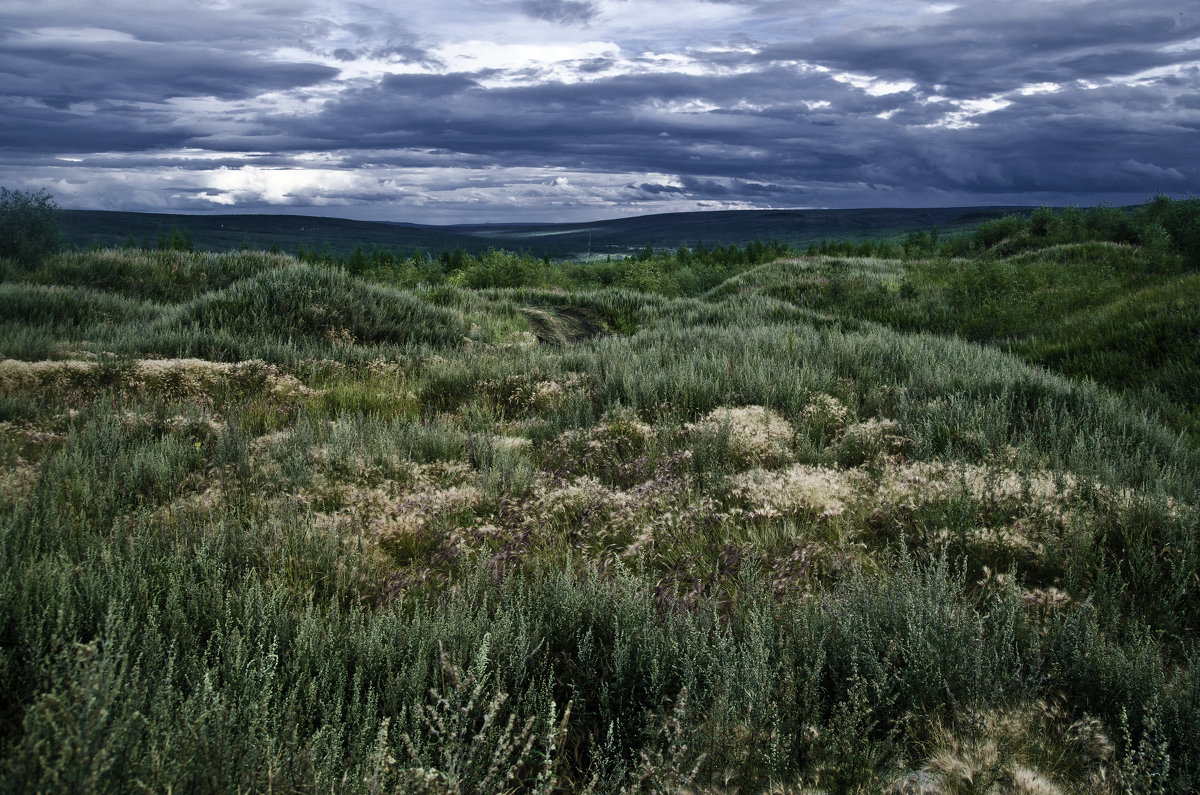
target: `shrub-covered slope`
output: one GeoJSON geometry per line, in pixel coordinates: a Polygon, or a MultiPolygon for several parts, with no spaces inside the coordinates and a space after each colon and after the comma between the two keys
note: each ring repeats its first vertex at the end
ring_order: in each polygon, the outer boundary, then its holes
{"type": "MultiPolygon", "coordinates": [[[[1200,784],[1200,580],[1200,451],[1163,410],[1184,399],[1116,390],[1039,365],[1039,354],[970,339],[971,302],[941,306],[975,276],[937,263],[822,259],[775,263],[738,276],[703,298],[668,298],[631,291],[433,288],[397,290],[276,258],[243,262],[207,289],[172,287],[168,261],[126,262],[138,279],[91,274],[68,256],[46,268],[78,270],[71,287],[4,283],[0,408],[0,782],[5,790],[614,791],[1186,791],[1200,784]]],[[[1139,300],[1116,268],[1043,284],[1034,310],[1010,317],[1026,345],[1052,337],[1061,307],[1112,328],[1137,315],[1123,305],[1139,300]]],[[[1146,282],[1145,307],[1182,297],[1182,281],[1146,282]]],[[[1020,258],[990,264],[1019,280],[1050,269],[1020,258]]],[[[204,255],[179,255],[190,284],[203,284],[204,255]]],[[[1162,360],[1187,373],[1184,348],[1162,360]]]]}
{"type": "Polygon", "coordinates": [[[779,261],[740,274],[708,294],[714,301],[735,293],[763,294],[847,322],[864,319],[901,331],[951,335],[1008,352],[1034,364],[1126,392],[1160,413],[1174,427],[1200,436],[1200,295],[1200,274],[1186,270],[1162,270],[1137,248],[1097,242],[1054,246],[1005,258],[898,260],[817,257],[779,261]]]}

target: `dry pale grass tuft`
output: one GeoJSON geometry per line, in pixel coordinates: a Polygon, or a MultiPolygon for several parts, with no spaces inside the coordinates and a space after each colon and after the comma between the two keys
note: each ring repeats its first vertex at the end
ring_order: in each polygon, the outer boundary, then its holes
{"type": "Polygon", "coordinates": [[[831,518],[842,515],[856,495],[869,481],[859,473],[849,470],[839,470],[797,464],[780,471],[757,469],[730,477],[728,484],[731,496],[744,505],[748,515],[754,518],[771,518],[797,513],[814,515],[821,518],[831,518]]]}
{"type": "Polygon", "coordinates": [[[294,434],[294,430],[290,428],[278,430],[255,438],[250,444],[250,451],[252,456],[257,455],[263,455],[284,445],[294,434]]]}
{"type": "Polygon", "coordinates": [[[29,422],[17,423],[3,420],[0,424],[0,437],[7,438],[26,445],[43,446],[53,442],[63,441],[66,437],[61,433],[29,422]]]}
{"type": "Polygon", "coordinates": [[[537,337],[533,332],[524,330],[515,330],[508,333],[500,344],[500,347],[523,348],[529,348],[537,346],[540,343],[537,337]]]}
{"type": "Polygon", "coordinates": [[[932,534],[931,540],[939,544],[962,543],[979,551],[986,551],[1001,555],[1027,559],[1040,557],[1046,551],[1044,546],[1024,523],[1017,522],[1012,526],[983,527],[952,531],[946,528],[940,528],[932,534]]]}
{"type": "Polygon", "coordinates": [[[1061,706],[1034,702],[1018,708],[993,710],[969,715],[963,725],[964,733],[954,733],[944,726],[935,727],[931,737],[933,749],[920,771],[915,771],[902,780],[921,783],[921,787],[894,785],[891,792],[952,792],[1019,793],[1023,795],[1056,795],[1064,791],[1055,779],[1086,782],[1084,792],[1110,792],[1106,767],[1113,754],[1113,746],[1099,721],[1089,716],[1068,724],[1069,719],[1061,706]]]}
{"type": "MultiPolygon", "coordinates": [[[[698,511],[698,503],[687,494],[687,479],[670,474],[629,489],[610,488],[592,476],[582,476],[565,483],[541,478],[525,513],[524,523],[534,527],[550,526],[565,529],[570,533],[579,533],[589,545],[613,545],[629,555],[651,546],[658,540],[670,537],[698,511]]],[[[700,500],[706,509],[716,509],[712,500],[700,500]]]]}
{"type": "Polygon", "coordinates": [[[534,491],[534,502],[538,516],[547,521],[570,524],[579,523],[590,515],[597,514],[611,520],[615,512],[632,509],[633,501],[622,491],[606,486],[593,476],[581,476],[557,487],[549,486],[544,480],[534,491]]]}
{"type": "Polygon", "coordinates": [[[888,466],[883,471],[878,494],[879,502],[914,510],[924,504],[963,496],[1004,509],[1028,513],[1032,512],[1064,516],[1078,480],[1070,473],[1040,470],[1020,471],[1003,467],[956,463],[926,462],[911,462],[888,466]]]}
{"type": "Polygon", "coordinates": [[[127,410],[120,414],[119,421],[123,430],[128,431],[140,428],[150,428],[174,436],[195,440],[216,438],[225,431],[226,427],[219,415],[204,413],[194,417],[178,414],[163,418],[157,416],[151,412],[127,410]]]}
{"type": "Polygon", "coordinates": [[[477,390],[488,395],[511,416],[522,416],[544,414],[561,408],[577,393],[584,388],[585,377],[578,373],[569,373],[553,376],[534,372],[514,374],[503,378],[486,379],[479,382],[477,390]]]}
{"type": "Polygon", "coordinates": [[[646,454],[658,435],[653,427],[639,420],[635,412],[608,412],[598,424],[588,430],[569,430],[562,433],[543,449],[542,466],[555,473],[560,479],[579,474],[592,474],[617,485],[632,485],[644,481],[651,476],[653,465],[646,454]]]}
{"type": "Polygon", "coordinates": [[[292,375],[281,371],[278,367],[258,360],[251,360],[235,363],[214,362],[196,359],[170,359],[166,360],[143,360],[136,363],[134,378],[140,380],[147,388],[160,391],[169,397],[194,398],[206,394],[219,387],[234,388],[245,391],[260,390],[278,399],[289,400],[316,394],[292,375]]]}
{"type": "Polygon", "coordinates": [[[740,407],[724,407],[715,409],[700,421],[687,425],[687,430],[694,435],[717,437],[727,436],[729,453],[740,465],[757,466],[774,466],[791,460],[794,431],[790,423],[774,411],[759,405],[740,407]]]}
{"type": "Polygon", "coordinates": [[[900,430],[899,424],[894,420],[878,418],[848,425],[837,444],[838,457],[840,461],[856,464],[875,461],[881,458],[887,459],[900,455],[907,448],[909,441],[900,430]]]}
{"type": "Polygon", "coordinates": [[[9,359],[0,360],[0,392],[12,392],[51,387],[88,373],[96,367],[95,362],[78,360],[44,361],[28,362],[9,359]]]}
{"type": "Polygon", "coordinates": [[[817,393],[811,397],[800,415],[801,422],[806,425],[816,425],[838,432],[846,428],[852,417],[851,410],[835,397],[824,393],[817,393]]]}
{"type": "Polygon", "coordinates": [[[292,400],[316,394],[290,374],[282,372],[278,367],[258,360],[231,363],[186,358],[182,359],[150,359],[121,364],[76,360],[27,362],[7,359],[0,362],[0,392],[23,392],[48,390],[66,394],[91,393],[104,389],[132,392],[146,391],[169,400],[209,403],[213,391],[224,390],[265,394],[280,400],[292,400]]]}
{"type": "Polygon", "coordinates": [[[532,449],[532,441],[525,437],[505,435],[491,436],[494,445],[497,450],[508,452],[530,452],[532,449]]]}
{"type": "Polygon", "coordinates": [[[640,450],[657,438],[657,433],[652,426],[640,420],[633,411],[609,411],[588,434],[590,446],[599,448],[618,443],[624,443],[640,450]]]}
{"type": "MultiPolygon", "coordinates": [[[[331,513],[316,512],[315,519],[322,526],[339,528],[352,535],[360,535],[403,560],[411,559],[418,550],[430,550],[439,547],[455,526],[472,518],[474,510],[482,500],[484,492],[472,485],[457,485],[440,487],[428,482],[419,482],[413,490],[393,481],[386,481],[369,488],[343,487],[340,492],[342,507],[331,513]]],[[[309,494],[301,494],[301,499],[312,500],[309,494]]]]}
{"type": "Polygon", "coordinates": [[[404,378],[407,363],[400,360],[380,357],[372,360],[366,365],[366,372],[374,379],[395,381],[404,378]]]}
{"type": "Polygon", "coordinates": [[[220,486],[209,486],[205,489],[191,492],[155,509],[147,518],[150,523],[159,523],[165,527],[184,518],[198,525],[214,522],[226,499],[225,493],[220,486]]]}
{"type": "Polygon", "coordinates": [[[1018,765],[1007,771],[1005,791],[1018,795],[1060,795],[1063,791],[1051,781],[1036,771],[1018,765]]]}

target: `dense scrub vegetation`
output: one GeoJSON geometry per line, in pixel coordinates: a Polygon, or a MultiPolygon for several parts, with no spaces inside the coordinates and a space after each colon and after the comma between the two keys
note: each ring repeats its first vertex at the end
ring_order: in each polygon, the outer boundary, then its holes
{"type": "Polygon", "coordinates": [[[61,240],[55,216],[59,208],[51,196],[44,191],[33,193],[0,187],[0,262],[10,260],[30,266],[58,250],[61,244],[61,240]]]}
{"type": "Polygon", "coordinates": [[[788,257],[781,249],[651,252],[625,262],[557,265],[508,254],[342,270],[279,255],[117,251],[60,254],[36,264],[9,263],[0,293],[0,782],[6,791],[864,791],[1190,791],[1200,786],[1200,449],[1195,438],[1195,273],[1181,234],[1159,220],[1169,243],[1056,240],[1037,214],[965,258],[788,257]],[[1135,363],[1147,384],[1120,380],[1135,363]],[[1139,360],[1112,358],[1136,343],[1139,360]]]}
{"type": "Polygon", "coordinates": [[[1200,438],[1200,284],[1200,200],[1176,201],[1158,199],[1131,215],[1103,207],[1082,211],[1069,208],[1058,216],[1043,207],[1027,219],[1013,217],[986,223],[971,237],[939,243],[932,233],[910,235],[904,246],[909,255],[898,261],[871,256],[815,257],[769,265],[726,283],[710,296],[748,288],[844,320],[867,320],[905,332],[921,331],[954,336],[1010,352],[1029,362],[1134,394],[1173,427],[1200,438]]]}

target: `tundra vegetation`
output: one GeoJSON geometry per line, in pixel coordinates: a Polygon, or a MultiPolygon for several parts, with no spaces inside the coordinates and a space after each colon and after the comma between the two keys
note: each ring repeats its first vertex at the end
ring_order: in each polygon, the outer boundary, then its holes
{"type": "Polygon", "coordinates": [[[0,785],[4,791],[601,792],[1185,792],[1200,788],[1200,312],[1199,203],[1159,199],[1131,214],[1104,208],[993,221],[969,236],[941,239],[929,230],[850,252],[828,242],[803,256],[774,244],[653,252],[617,262],[560,265],[506,252],[436,258],[370,255],[341,266],[266,252],[211,254],[173,247],[59,253],[0,263],[0,785]]]}

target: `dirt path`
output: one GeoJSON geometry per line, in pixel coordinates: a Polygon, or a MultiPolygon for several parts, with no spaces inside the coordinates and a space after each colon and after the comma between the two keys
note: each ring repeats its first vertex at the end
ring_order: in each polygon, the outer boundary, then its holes
{"type": "Polygon", "coordinates": [[[561,346],[584,339],[589,339],[605,332],[602,322],[593,311],[579,307],[562,306],[558,307],[525,307],[520,310],[530,323],[532,331],[542,344],[561,346]]]}

